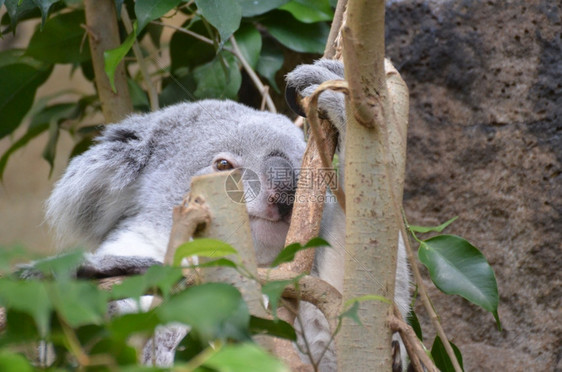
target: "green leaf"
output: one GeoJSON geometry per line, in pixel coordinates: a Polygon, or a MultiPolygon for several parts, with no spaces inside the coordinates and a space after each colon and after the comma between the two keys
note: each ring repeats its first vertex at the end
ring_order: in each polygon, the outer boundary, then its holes
{"type": "Polygon", "coordinates": [[[280,47],[272,43],[268,43],[263,45],[256,69],[259,74],[267,79],[269,83],[274,89],[278,94],[280,91],[276,81],[276,75],[283,65],[284,61],[284,56],[283,52],[280,47]]]}
{"type": "MultiPolygon", "coordinates": [[[[120,372],[127,369],[120,366],[128,365],[134,368],[136,367],[138,372],[136,350],[127,344],[125,340],[120,340],[112,338],[104,338],[95,344],[90,351],[90,355],[100,354],[104,356],[111,356],[113,361],[121,367],[117,368],[120,372]]],[[[104,371],[107,369],[102,369],[100,370],[104,371]]],[[[93,370],[98,370],[94,368],[93,370]]]]}
{"type": "Polygon", "coordinates": [[[43,31],[36,30],[31,39],[27,49],[26,54],[39,60],[48,63],[69,63],[78,64],[90,59],[90,53],[87,38],[84,43],[85,30],[81,27],[85,22],[85,16],[83,11],[74,11],[72,12],[59,14],[51,18],[45,25],[43,31]]]}
{"type": "Polygon", "coordinates": [[[274,317],[278,317],[276,312],[278,305],[280,299],[284,289],[288,286],[298,282],[302,276],[301,274],[293,279],[276,281],[270,281],[263,285],[262,286],[262,293],[267,296],[269,301],[269,305],[274,316],[274,317]]]}
{"type": "Polygon", "coordinates": [[[51,121],[49,124],[49,139],[43,151],[42,156],[50,165],[49,177],[51,176],[54,168],[54,161],[56,154],[56,146],[58,141],[59,135],[59,128],[58,123],[51,121]]]}
{"type": "Polygon", "coordinates": [[[23,136],[9,147],[7,151],[4,153],[0,159],[0,181],[2,181],[5,168],[10,157],[15,151],[24,146],[32,139],[36,137],[45,131],[49,128],[49,123],[45,123],[39,126],[34,126],[33,128],[29,128],[25,135],[23,136]]]}
{"type": "Polygon", "coordinates": [[[248,329],[250,317],[247,306],[238,290],[232,286],[222,283],[207,283],[202,285],[189,288],[161,304],[155,311],[163,322],[179,322],[189,325],[204,345],[208,342],[217,339],[249,340],[249,333],[248,329]]]}
{"type": "Polygon", "coordinates": [[[174,256],[174,265],[180,265],[183,258],[194,256],[208,257],[215,258],[226,256],[232,254],[237,254],[237,251],[230,245],[219,240],[207,238],[202,238],[181,244],[177,249],[174,256]]]}
{"type": "Polygon", "coordinates": [[[113,91],[116,92],[115,83],[115,72],[119,64],[127,54],[131,48],[136,38],[137,26],[136,20],[133,24],[133,32],[130,33],[122,44],[118,47],[114,49],[108,50],[104,52],[104,69],[110,81],[111,86],[113,91]]]}
{"type": "Polygon", "coordinates": [[[243,344],[230,344],[225,346],[220,349],[204,362],[203,366],[214,369],[219,372],[289,372],[290,370],[280,361],[255,344],[251,343],[245,343],[243,344]]]}
{"type": "Polygon", "coordinates": [[[225,55],[221,52],[213,61],[198,67],[193,70],[193,76],[197,84],[194,96],[199,99],[211,98],[228,99],[236,99],[242,81],[242,77],[237,63],[232,55],[225,55]]]}
{"type": "Polygon", "coordinates": [[[262,40],[261,35],[257,29],[253,25],[249,24],[243,24],[240,28],[235,35],[237,43],[243,56],[248,63],[252,68],[255,68],[258,62],[260,56],[260,52],[262,47],[262,40]]]}
{"type": "Polygon", "coordinates": [[[25,63],[8,65],[0,68],[0,86],[7,89],[0,89],[0,116],[2,120],[0,127],[0,139],[11,133],[19,126],[21,121],[32,106],[37,88],[43,84],[47,79],[52,71],[52,67],[37,69],[25,63]]]}
{"type": "Polygon", "coordinates": [[[407,322],[413,329],[415,333],[419,340],[423,342],[423,335],[421,326],[419,322],[419,320],[415,312],[412,307],[407,317],[407,322]]]}
{"type": "Polygon", "coordinates": [[[237,3],[240,4],[242,11],[242,17],[250,17],[262,14],[277,8],[290,1],[291,0],[237,0],[237,3]]]}
{"type": "Polygon", "coordinates": [[[340,319],[347,318],[348,318],[352,319],[355,323],[362,326],[362,323],[359,317],[358,313],[359,307],[359,303],[358,301],[354,301],[351,305],[351,307],[342,313],[339,317],[340,319]]]}
{"type": "Polygon", "coordinates": [[[241,6],[234,0],[195,0],[197,7],[205,19],[218,30],[221,40],[221,45],[225,43],[232,34],[239,28],[242,16],[241,6]]]}
{"type": "MultiPolygon", "coordinates": [[[[451,361],[439,336],[436,336],[433,344],[431,350],[431,354],[437,368],[442,372],[456,372],[451,361]]],[[[461,352],[453,343],[449,341],[450,344],[461,367],[464,371],[462,356],[461,352]]]]}
{"type": "Polygon", "coordinates": [[[293,0],[279,8],[288,11],[298,20],[304,23],[311,23],[323,21],[331,21],[333,17],[334,13],[328,0],[293,0]]]}
{"type": "Polygon", "coordinates": [[[140,332],[145,333],[152,334],[155,328],[160,324],[160,320],[154,310],[146,312],[126,314],[113,318],[107,328],[111,331],[113,337],[119,340],[126,340],[132,335],[140,332]]]}
{"type": "Polygon", "coordinates": [[[18,245],[0,245],[0,276],[5,276],[13,271],[13,267],[12,267],[15,262],[29,261],[30,255],[22,245],[16,244],[18,245]]]}
{"type": "Polygon", "coordinates": [[[5,3],[8,15],[10,19],[10,24],[13,31],[15,34],[15,29],[19,21],[27,18],[34,13],[37,13],[38,16],[40,12],[36,12],[36,7],[35,3],[31,0],[6,0],[5,3]]]}
{"type": "Polygon", "coordinates": [[[6,372],[30,372],[34,371],[34,369],[24,356],[4,350],[0,352],[0,370],[6,372]]]}
{"type": "Polygon", "coordinates": [[[150,110],[148,98],[146,93],[136,81],[132,79],[128,78],[127,81],[129,91],[133,105],[135,111],[145,112],[149,112],[150,110]]]}
{"type": "Polygon", "coordinates": [[[322,54],[325,48],[326,41],[329,33],[329,26],[322,22],[310,24],[305,24],[300,22],[285,12],[273,12],[271,16],[264,20],[262,22],[272,36],[278,40],[282,44],[288,48],[297,52],[306,53],[313,53],[322,54]]]}
{"type": "Polygon", "coordinates": [[[457,294],[493,313],[499,329],[501,326],[497,311],[499,299],[495,275],[490,265],[480,251],[463,238],[452,235],[440,235],[426,240],[422,242],[418,251],[419,260],[428,268],[432,280],[437,287],[446,294],[457,294]]]}
{"type": "Polygon", "coordinates": [[[98,288],[94,283],[79,281],[55,281],[50,283],[50,293],[55,307],[60,316],[72,327],[77,327],[88,324],[102,324],[107,310],[107,305],[108,293],[98,288]]]}
{"type": "MultiPolygon", "coordinates": [[[[214,46],[194,38],[194,37],[178,31],[177,30],[172,36],[170,43],[171,72],[177,76],[182,80],[184,76],[179,74],[178,70],[184,67],[188,67],[191,69],[211,61],[215,58],[216,54],[214,46]]],[[[200,19],[193,22],[184,24],[182,27],[189,29],[191,31],[208,38],[212,38],[204,24],[200,19]]],[[[187,89],[189,92],[193,89],[187,89]]],[[[191,85],[185,84],[189,87],[191,85]]]]}
{"type": "Polygon", "coordinates": [[[159,18],[164,15],[172,9],[182,2],[182,0],[137,0],[135,3],[135,13],[137,17],[138,27],[137,34],[141,32],[148,23],[155,19],[159,18]]]}
{"type": "Polygon", "coordinates": [[[458,216],[453,217],[453,218],[438,226],[430,227],[412,225],[408,225],[408,229],[414,232],[420,233],[437,232],[441,232],[458,218],[458,216]]]}
{"type": "Polygon", "coordinates": [[[34,265],[34,267],[47,277],[52,277],[58,279],[67,279],[71,277],[84,259],[84,254],[78,250],[67,254],[51,257],[37,261],[34,265]]]}
{"type": "Polygon", "coordinates": [[[304,245],[304,246],[298,243],[293,243],[286,247],[282,250],[271,264],[270,267],[275,267],[283,263],[292,261],[294,258],[297,252],[305,249],[325,246],[329,246],[329,243],[324,240],[320,238],[314,238],[304,245]]]}
{"type": "Polygon", "coordinates": [[[197,265],[192,265],[195,267],[203,268],[210,267],[227,267],[235,269],[239,266],[238,265],[232,261],[224,258],[214,260],[203,263],[201,263],[197,265]]]}
{"type": "Polygon", "coordinates": [[[162,80],[162,84],[163,88],[159,96],[159,101],[162,107],[165,107],[177,103],[185,101],[193,101],[194,97],[192,92],[196,89],[196,82],[191,74],[181,75],[183,76],[172,75],[162,80]]]}
{"type": "Polygon", "coordinates": [[[43,282],[32,280],[18,281],[2,278],[0,281],[0,305],[8,309],[13,309],[30,315],[34,320],[41,335],[44,336],[47,334],[49,327],[49,321],[52,310],[52,305],[43,282]]]}
{"type": "Polygon", "coordinates": [[[43,29],[48,16],[49,12],[50,9],[53,4],[59,1],[60,0],[33,0],[33,3],[40,9],[42,21],[41,22],[41,30],[43,29]]]}
{"type": "Polygon", "coordinates": [[[164,298],[167,298],[174,285],[182,278],[182,272],[180,268],[167,266],[160,266],[156,265],[150,267],[145,274],[137,276],[133,276],[126,279],[120,284],[113,287],[111,293],[111,297],[114,299],[129,298],[139,298],[143,295],[150,289],[157,288],[161,291],[164,298]]]}
{"type": "Polygon", "coordinates": [[[293,327],[288,323],[284,321],[279,319],[275,320],[267,319],[251,316],[250,321],[250,331],[253,335],[257,335],[266,334],[275,337],[283,338],[292,341],[296,341],[297,337],[296,333],[293,327]]]}

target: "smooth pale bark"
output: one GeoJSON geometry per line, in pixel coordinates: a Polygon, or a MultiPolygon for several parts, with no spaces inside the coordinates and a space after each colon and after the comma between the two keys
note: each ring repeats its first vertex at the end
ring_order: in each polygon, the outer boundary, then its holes
{"type": "MultiPolygon", "coordinates": [[[[345,149],[346,233],[346,253],[343,301],[365,295],[374,294],[393,300],[398,236],[398,217],[396,213],[397,200],[402,196],[403,175],[404,171],[407,117],[407,88],[395,70],[388,67],[385,74],[384,45],[384,0],[349,0],[346,23],[343,31],[343,51],[346,79],[349,85],[350,98],[347,102],[347,131],[345,149]],[[390,94],[387,84],[394,90],[390,94]],[[399,89],[394,91],[396,85],[399,89]]],[[[387,320],[393,311],[393,305],[380,301],[362,301],[357,312],[364,325],[358,325],[350,319],[345,318],[338,340],[338,364],[340,370],[353,370],[390,371],[392,366],[391,353],[391,331],[387,320]]]]}
{"type": "Polygon", "coordinates": [[[117,22],[115,3],[113,0],[85,0],[86,26],[88,35],[97,91],[100,99],[102,110],[106,123],[115,123],[122,120],[133,111],[132,103],[130,97],[128,89],[125,70],[123,62],[118,65],[115,74],[115,84],[116,92],[113,92],[108,78],[104,69],[104,52],[108,50],[116,48],[121,44],[117,22]]]}
{"type": "MultiPolygon", "coordinates": [[[[239,170],[231,172],[222,172],[208,175],[193,177],[191,186],[190,199],[202,198],[211,215],[210,223],[206,224],[205,228],[195,233],[195,237],[202,237],[211,238],[223,241],[233,246],[238,252],[238,256],[227,257],[238,264],[244,266],[250,274],[257,278],[257,267],[249,220],[245,204],[234,201],[228,194],[226,190],[226,182],[228,177],[235,177],[239,170]]],[[[201,276],[205,282],[226,282],[235,285],[241,292],[249,307],[251,314],[265,317],[267,314],[262,304],[262,297],[259,285],[255,280],[250,280],[235,270],[227,267],[217,267],[201,269],[201,276]]]]}

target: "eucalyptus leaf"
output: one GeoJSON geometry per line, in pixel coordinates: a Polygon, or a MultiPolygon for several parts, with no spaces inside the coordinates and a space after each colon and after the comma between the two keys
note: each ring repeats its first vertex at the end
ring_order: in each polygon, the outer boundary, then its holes
{"type": "Polygon", "coordinates": [[[64,254],[58,256],[50,257],[35,262],[34,267],[42,273],[46,277],[50,277],[61,280],[64,279],[68,279],[75,274],[76,270],[84,260],[84,253],[79,251],[75,251],[70,253],[64,254]]]}
{"type": "MultiPolygon", "coordinates": [[[[433,344],[431,350],[431,355],[434,361],[437,368],[442,372],[455,372],[453,365],[439,336],[436,336],[433,344]]],[[[464,371],[462,355],[460,351],[456,345],[449,341],[452,348],[459,364],[463,371],[464,371]]]]}
{"type": "Polygon", "coordinates": [[[422,242],[418,251],[418,256],[420,260],[428,269],[432,280],[437,287],[446,294],[457,294],[488,311],[492,312],[500,330],[501,326],[497,311],[499,299],[498,290],[495,275],[490,265],[480,251],[463,238],[452,235],[439,235],[422,242]]]}
{"type": "Polygon", "coordinates": [[[95,283],[80,281],[55,281],[47,284],[49,284],[50,291],[50,296],[59,315],[72,327],[78,327],[87,324],[102,324],[107,310],[107,305],[108,293],[101,289],[99,289],[95,283]]]}
{"type": "Polygon", "coordinates": [[[224,44],[233,33],[239,28],[242,16],[242,11],[240,5],[236,0],[195,0],[197,7],[205,19],[218,30],[221,40],[221,44],[224,44]]]}
{"type": "Polygon", "coordinates": [[[119,64],[127,54],[131,48],[134,43],[136,37],[137,25],[136,20],[133,24],[133,32],[130,33],[122,44],[118,47],[114,49],[108,50],[104,52],[104,69],[109,79],[112,90],[116,93],[115,82],[115,72],[119,64]]]}
{"type": "Polygon", "coordinates": [[[328,24],[321,22],[309,24],[302,23],[298,21],[287,12],[280,12],[272,12],[272,15],[262,21],[263,25],[266,27],[270,34],[286,47],[297,52],[322,54],[325,48],[326,41],[329,33],[329,28],[328,24]]]}
{"type": "Polygon", "coordinates": [[[38,136],[49,129],[49,123],[43,123],[42,125],[33,127],[28,129],[28,130],[22,137],[12,144],[0,158],[0,183],[3,179],[3,175],[8,161],[11,155],[17,150],[21,148],[27,144],[30,140],[38,136]]]}
{"type": "Polygon", "coordinates": [[[27,360],[25,357],[19,354],[13,353],[3,349],[0,353],[0,370],[6,372],[31,372],[35,370],[27,360]]]}
{"type": "Polygon", "coordinates": [[[180,265],[183,258],[194,256],[217,258],[233,254],[237,254],[237,251],[230,245],[219,240],[207,238],[202,238],[181,244],[176,250],[174,257],[174,265],[180,265]]]}
{"type": "Polygon", "coordinates": [[[217,339],[249,340],[250,336],[248,331],[250,315],[247,306],[238,290],[230,285],[219,283],[207,283],[202,285],[189,288],[165,301],[157,308],[156,313],[163,322],[178,322],[189,325],[204,345],[208,342],[217,339]]]}
{"type": "Polygon", "coordinates": [[[111,332],[112,336],[120,340],[127,340],[132,335],[138,333],[146,333],[151,334],[160,323],[160,321],[154,310],[146,312],[126,314],[112,318],[111,322],[109,323],[108,328],[111,332]]]}
{"type": "Polygon", "coordinates": [[[242,82],[242,77],[238,65],[233,56],[221,53],[213,61],[198,67],[193,70],[193,76],[197,84],[197,88],[194,92],[194,96],[198,99],[214,98],[225,99],[236,99],[242,82]]]}
{"type": "Polygon", "coordinates": [[[271,355],[263,349],[253,343],[245,343],[241,344],[229,344],[223,347],[206,359],[203,366],[207,367],[219,372],[290,372],[289,368],[285,366],[282,362],[271,355]]]}
{"type": "Polygon", "coordinates": [[[270,281],[264,284],[261,288],[264,295],[266,295],[269,301],[269,306],[275,318],[277,318],[277,313],[276,311],[283,292],[286,287],[295,283],[302,277],[302,275],[294,278],[294,279],[274,281],[270,281]]]}
{"type": "Polygon", "coordinates": [[[60,0],[33,0],[33,3],[40,9],[42,21],[41,19],[41,28],[42,30],[44,26],[48,16],[49,12],[50,9],[53,4],[59,1],[60,0]]]}
{"type": "Polygon", "coordinates": [[[56,146],[58,141],[59,135],[59,127],[57,122],[51,121],[49,124],[48,134],[49,132],[49,139],[43,151],[42,156],[50,165],[49,176],[51,176],[54,168],[54,161],[56,154],[56,146]]]}
{"type": "Polygon", "coordinates": [[[290,1],[291,0],[237,0],[237,3],[240,4],[242,11],[242,17],[250,17],[263,14],[269,11],[277,8],[290,1]]]}
{"type": "Polygon", "coordinates": [[[453,218],[438,226],[428,227],[424,226],[408,225],[408,227],[411,231],[419,233],[437,232],[441,232],[458,218],[458,216],[453,217],[453,218]]]}
{"type": "Polygon", "coordinates": [[[0,127],[0,139],[12,133],[19,125],[26,114],[32,106],[37,88],[43,84],[47,79],[52,71],[52,67],[42,68],[35,68],[23,62],[18,64],[11,64],[0,68],[0,86],[3,87],[0,91],[0,116],[2,119],[2,124],[0,127]]]}
{"type": "Polygon", "coordinates": [[[257,29],[253,25],[249,24],[243,24],[240,28],[236,33],[235,36],[237,43],[244,58],[252,68],[255,68],[258,62],[260,56],[260,52],[262,47],[262,40],[261,35],[257,29]]]}
{"type": "Polygon", "coordinates": [[[10,23],[12,30],[14,33],[17,25],[19,21],[28,18],[30,15],[35,14],[39,15],[36,5],[33,0],[5,0],[5,4],[8,15],[10,19],[10,23]]]}
{"type": "Polygon", "coordinates": [[[135,13],[137,17],[138,27],[137,34],[141,32],[148,23],[155,19],[159,18],[167,13],[178,5],[183,1],[181,0],[136,0],[135,5],[135,13]]]}
{"type": "Polygon", "coordinates": [[[276,75],[283,65],[284,61],[284,55],[282,49],[276,45],[272,43],[267,43],[263,45],[256,69],[259,74],[267,79],[269,83],[274,89],[278,94],[280,91],[276,81],[276,75]]]}
{"type": "Polygon", "coordinates": [[[333,17],[334,13],[330,5],[329,0],[293,0],[279,8],[288,11],[298,20],[304,23],[311,23],[323,21],[331,21],[333,17]]]}
{"type": "Polygon", "coordinates": [[[276,337],[287,339],[291,341],[296,341],[297,337],[296,333],[293,327],[288,323],[284,321],[279,319],[275,320],[267,319],[251,316],[250,321],[250,330],[253,335],[259,335],[264,334],[276,337]]]}
{"type": "Polygon", "coordinates": [[[320,238],[313,238],[308,242],[304,245],[297,243],[293,243],[286,247],[279,253],[270,266],[275,267],[283,263],[292,261],[295,257],[296,253],[302,250],[312,248],[320,247],[325,246],[329,246],[328,242],[320,238]]]}
{"type": "Polygon", "coordinates": [[[419,322],[419,320],[413,308],[411,308],[409,313],[407,317],[407,322],[413,329],[415,333],[419,340],[423,342],[423,334],[421,326],[419,322]]]}
{"type": "Polygon", "coordinates": [[[90,59],[90,52],[87,39],[84,43],[85,30],[81,27],[85,22],[85,16],[82,10],[65,13],[60,13],[50,19],[45,25],[43,31],[36,30],[29,43],[26,54],[38,60],[48,63],[69,63],[78,64],[90,59]]]}
{"type": "Polygon", "coordinates": [[[43,282],[33,280],[17,281],[5,278],[0,278],[0,306],[4,307],[7,309],[13,309],[30,315],[33,319],[38,329],[41,336],[45,337],[49,329],[49,321],[53,307],[43,282]]]}
{"type": "MultiPolygon", "coordinates": [[[[216,54],[215,48],[211,45],[177,30],[171,37],[170,44],[171,72],[180,78],[184,76],[179,74],[178,70],[184,67],[188,67],[191,69],[211,61],[215,58],[216,54]]],[[[182,26],[197,34],[201,35],[208,38],[213,38],[209,34],[204,24],[200,19],[192,22],[188,22],[182,26]]]]}

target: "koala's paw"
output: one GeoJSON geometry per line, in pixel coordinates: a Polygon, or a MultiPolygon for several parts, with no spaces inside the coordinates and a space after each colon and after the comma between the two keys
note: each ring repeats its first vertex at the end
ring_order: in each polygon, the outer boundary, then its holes
{"type": "Polygon", "coordinates": [[[161,265],[161,262],[149,257],[131,256],[120,256],[106,255],[100,256],[92,255],[87,257],[86,262],[80,266],[77,272],[77,278],[93,278],[97,279],[116,276],[122,276],[142,274],[150,267],[156,265],[161,265]]]}
{"type": "MultiPolygon", "coordinates": [[[[311,95],[321,83],[331,80],[340,80],[344,79],[344,67],[341,62],[333,60],[321,59],[310,65],[301,65],[296,68],[286,76],[287,85],[286,92],[286,98],[287,102],[293,111],[302,116],[306,116],[299,102],[299,97],[306,97],[311,95]]],[[[345,120],[345,107],[343,94],[330,91],[325,91],[319,96],[318,109],[322,117],[328,118],[339,130],[343,129],[345,120]]]]}

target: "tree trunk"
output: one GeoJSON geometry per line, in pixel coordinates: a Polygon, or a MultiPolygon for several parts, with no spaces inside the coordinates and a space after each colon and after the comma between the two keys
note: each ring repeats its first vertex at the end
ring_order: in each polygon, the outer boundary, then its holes
{"type": "MultiPolygon", "coordinates": [[[[396,198],[401,196],[405,150],[405,124],[399,129],[396,125],[398,119],[403,125],[407,120],[407,88],[406,93],[406,115],[400,105],[401,114],[395,115],[392,103],[395,99],[403,103],[403,91],[390,95],[387,86],[387,77],[390,85],[394,78],[393,74],[385,75],[384,44],[384,20],[385,2],[381,0],[349,0],[346,24],[343,30],[343,51],[346,79],[349,85],[350,93],[347,103],[347,130],[345,148],[346,238],[346,253],[343,301],[369,294],[382,296],[393,302],[398,238],[398,217],[395,212],[396,198]],[[390,154],[390,147],[396,153],[390,154]]],[[[362,301],[359,306],[358,315],[364,325],[359,325],[345,317],[338,341],[338,364],[340,370],[370,371],[390,371],[392,367],[391,350],[391,333],[387,320],[393,309],[391,304],[380,301],[362,301]]]]}
{"type": "Polygon", "coordinates": [[[125,70],[123,62],[118,65],[115,74],[115,84],[116,92],[113,92],[108,78],[104,69],[104,52],[108,50],[116,48],[121,44],[119,35],[115,5],[114,0],[85,0],[85,9],[87,29],[96,85],[106,123],[114,123],[120,121],[133,111],[132,103],[130,97],[128,89],[125,70]]]}

